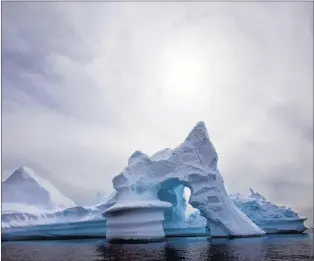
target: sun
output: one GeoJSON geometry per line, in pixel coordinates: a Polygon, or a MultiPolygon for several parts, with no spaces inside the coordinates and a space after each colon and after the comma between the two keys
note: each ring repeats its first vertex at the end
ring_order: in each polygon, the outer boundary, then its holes
{"type": "Polygon", "coordinates": [[[190,43],[182,43],[179,45],[166,48],[162,58],[161,67],[162,74],[161,72],[160,76],[162,97],[164,101],[173,106],[179,108],[185,107],[191,102],[196,100],[201,93],[200,87],[203,81],[205,72],[205,60],[203,51],[199,45],[190,43]]]}

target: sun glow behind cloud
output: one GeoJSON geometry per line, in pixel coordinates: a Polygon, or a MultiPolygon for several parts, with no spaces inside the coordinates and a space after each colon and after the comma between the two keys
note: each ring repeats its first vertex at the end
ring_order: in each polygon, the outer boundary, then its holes
{"type": "MultiPolygon", "coordinates": [[[[197,98],[200,97],[202,85],[204,81],[204,77],[206,70],[205,49],[204,49],[196,43],[187,42],[181,39],[176,39],[178,44],[167,47],[162,56],[161,63],[159,67],[162,68],[160,74],[160,84],[162,95],[162,99],[166,102],[168,106],[181,109],[188,107],[192,104],[195,103],[197,98]]],[[[206,73],[210,73],[209,69],[206,73]]]]}

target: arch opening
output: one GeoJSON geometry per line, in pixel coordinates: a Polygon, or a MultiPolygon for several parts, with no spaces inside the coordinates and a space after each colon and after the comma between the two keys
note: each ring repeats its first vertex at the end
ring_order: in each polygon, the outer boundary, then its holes
{"type": "Polygon", "coordinates": [[[185,181],[179,180],[178,178],[174,178],[162,182],[158,191],[157,194],[158,199],[162,201],[166,201],[172,204],[172,207],[165,210],[164,213],[165,220],[163,221],[163,225],[164,229],[175,229],[195,227],[206,227],[206,218],[201,215],[200,211],[196,208],[192,207],[189,203],[190,195],[191,197],[192,190],[189,183],[185,181]]]}

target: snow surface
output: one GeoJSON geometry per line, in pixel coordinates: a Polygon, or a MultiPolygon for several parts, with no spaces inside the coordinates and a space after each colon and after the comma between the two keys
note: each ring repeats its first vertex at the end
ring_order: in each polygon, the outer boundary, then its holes
{"type": "MultiPolygon", "coordinates": [[[[144,200],[140,201],[132,201],[132,206],[135,208],[140,209],[159,208],[170,208],[171,206],[171,204],[167,202],[165,202],[158,200],[144,200]]],[[[114,205],[106,210],[105,212],[106,214],[114,212],[128,210],[130,209],[130,205],[129,202],[119,202],[114,205]]]]}
{"type": "MultiPolygon", "coordinates": [[[[44,210],[49,211],[56,211],[61,210],[67,208],[76,206],[74,202],[62,194],[47,180],[38,176],[34,171],[27,167],[23,166],[15,171],[9,178],[2,182],[2,202],[6,204],[9,203],[8,208],[12,209],[13,206],[24,205],[32,206],[33,207],[37,207],[40,211],[44,210]]],[[[19,211],[20,207],[15,210],[19,211]]]]}
{"type": "MultiPolygon", "coordinates": [[[[173,197],[175,188],[182,185],[190,188],[191,192],[189,203],[195,208],[199,209],[202,214],[207,220],[207,227],[210,229],[213,236],[245,236],[262,235],[266,233],[255,224],[240,210],[235,206],[225,190],[223,179],[217,167],[218,156],[214,147],[209,139],[204,122],[199,122],[193,129],[183,143],[174,149],[166,149],[156,153],[151,158],[147,155],[137,150],[132,154],[124,171],[113,179],[113,186],[117,193],[116,202],[118,205],[120,201],[127,202],[130,211],[120,212],[121,218],[126,223],[130,220],[129,216],[137,203],[132,203],[136,200],[156,200],[160,199],[173,204],[178,198],[173,197]]],[[[141,235],[134,234],[134,239],[145,239],[145,231],[141,231],[141,235]]],[[[125,233],[125,237],[130,239],[131,233],[126,228],[125,233]]],[[[181,209],[178,208],[173,210],[170,216],[176,213],[180,213],[181,209]]],[[[123,237],[123,228],[119,228],[119,238],[123,237]]],[[[149,227],[146,227],[148,237],[151,237],[149,227]]],[[[111,230],[110,224],[108,222],[106,231],[111,230]]],[[[161,220],[157,216],[156,219],[161,220]]]]}

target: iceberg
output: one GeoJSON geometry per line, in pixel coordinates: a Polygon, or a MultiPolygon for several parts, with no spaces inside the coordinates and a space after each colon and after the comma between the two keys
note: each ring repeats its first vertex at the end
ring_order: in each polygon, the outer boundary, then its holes
{"type": "Polygon", "coordinates": [[[263,196],[256,192],[254,192],[250,187],[250,194],[246,196],[239,193],[231,193],[230,196],[236,206],[242,211],[257,225],[261,228],[268,233],[300,233],[304,232],[307,228],[305,227],[304,222],[308,218],[301,217],[295,212],[292,209],[285,206],[279,206],[266,200],[263,196]]]}
{"type": "MultiPolygon", "coordinates": [[[[192,192],[188,203],[198,209],[207,221],[207,226],[212,236],[262,236],[266,233],[261,229],[238,208],[234,204],[225,189],[223,179],[218,169],[218,155],[208,136],[207,130],[203,122],[199,122],[193,129],[183,143],[174,149],[166,149],[156,153],[151,157],[139,151],[135,151],[129,159],[127,167],[117,176],[113,180],[113,186],[117,193],[116,203],[102,214],[107,218],[107,232],[106,236],[110,239],[154,240],[163,237],[163,211],[175,204],[179,197],[173,197],[172,195],[178,193],[178,186],[187,186],[192,192]],[[136,225],[141,228],[140,234],[131,232],[130,221],[133,217],[136,218],[136,225]],[[143,213],[149,213],[149,218],[139,217],[139,207],[143,213]],[[151,234],[151,226],[155,234],[151,234]]],[[[166,217],[175,217],[174,223],[178,221],[180,209],[174,207],[170,212],[166,213],[166,217]]]]}
{"type": "Polygon", "coordinates": [[[70,199],[65,196],[49,181],[41,177],[31,169],[25,166],[22,166],[13,172],[6,180],[2,182],[2,211],[1,215],[2,219],[2,227],[26,226],[31,225],[44,224],[62,222],[69,222],[75,215],[75,219],[84,212],[83,208],[78,206],[70,199]]]}
{"type": "Polygon", "coordinates": [[[73,201],[66,197],[59,191],[47,180],[42,178],[30,168],[23,166],[18,169],[10,176],[6,180],[2,182],[2,203],[7,206],[3,209],[14,211],[14,210],[25,209],[31,210],[31,212],[35,212],[54,211],[61,210],[66,208],[75,207],[76,205],[73,201]]]}

